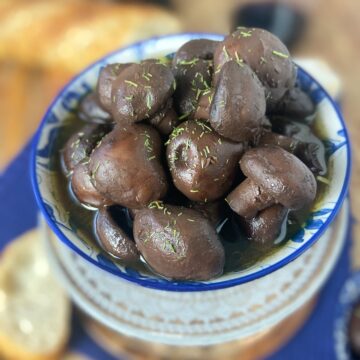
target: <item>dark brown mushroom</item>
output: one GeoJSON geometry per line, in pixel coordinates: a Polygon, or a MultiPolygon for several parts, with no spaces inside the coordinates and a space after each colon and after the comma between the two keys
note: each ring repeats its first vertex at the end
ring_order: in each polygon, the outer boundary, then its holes
{"type": "Polygon", "coordinates": [[[214,95],[215,90],[211,87],[210,89],[203,91],[198,101],[197,107],[195,111],[194,116],[195,119],[208,120],[210,115],[210,111],[212,99],[214,95]]]}
{"type": "Polygon", "coordinates": [[[257,146],[278,146],[291,153],[295,154],[301,142],[296,139],[283,135],[272,132],[264,132],[259,139],[256,145],[257,146]]]}
{"type": "Polygon", "coordinates": [[[297,210],[311,204],[315,198],[316,194],[317,186],[314,176],[304,163],[295,156],[279,147],[275,146],[269,146],[250,149],[244,154],[240,161],[241,169],[247,178],[230,193],[227,197],[227,201],[234,212],[247,219],[255,217],[258,212],[274,204],[278,203],[292,210],[297,210]]]}
{"type": "Polygon", "coordinates": [[[270,146],[274,145],[279,146],[285,150],[293,154],[306,164],[309,169],[314,173],[320,173],[323,169],[317,155],[319,148],[319,144],[313,143],[303,142],[294,138],[279,134],[271,132],[264,132],[260,138],[257,144],[259,146],[270,146]]]}
{"type": "Polygon", "coordinates": [[[285,221],[288,213],[288,210],[283,206],[278,204],[269,207],[261,211],[253,218],[249,219],[241,218],[240,222],[243,230],[248,238],[256,242],[260,243],[264,245],[270,245],[274,244],[274,241],[279,238],[283,225],[286,225],[285,221]]]}
{"type": "Polygon", "coordinates": [[[79,108],[78,115],[80,119],[86,122],[98,124],[109,124],[113,122],[112,118],[109,112],[103,109],[99,102],[96,94],[92,92],[87,95],[84,98],[80,103],[79,108]]]}
{"type": "Polygon", "coordinates": [[[300,144],[296,154],[309,168],[315,174],[325,175],[327,172],[327,167],[325,155],[325,148],[323,142],[315,135],[310,126],[305,123],[278,116],[272,116],[271,120],[275,132],[292,138],[300,142],[300,144]]]}
{"type": "Polygon", "coordinates": [[[156,60],[148,60],[138,64],[133,64],[125,68],[112,83],[112,104],[111,111],[115,121],[124,126],[136,122],[149,118],[158,112],[163,106],[175,90],[175,80],[171,70],[168,66],[156,60]]]}
{"type": "Polygon", "coordinates": [[[207,39],[195,39],[186,43],[179,48],[175,54],[173,60],[173,64],[176,65],[179,63],[189,61],[195,58],[206,60],[212,60],[216,46],[220,42],[216,41],[207,39]]]}
{"type": "Polygon", "coordinates": [[[82,203],[97,208],[106,205],[111,205],[112,201],[108,199],[98,192],[98,190],[94,187],[88,167],[88,163],[80,163],[73,169],[73,174],[71,178],[71,187],[74,194],[77,199],[82,203]]]}
{"type": "Polygon", "coordinates": [[[202,93],[210,88],[212,73],[212,63],[211,61],[194,58],[193,60],[178,63],[173,69],[174,74],[176,81],[176,89],[173,97],[175,110],[177,111],[181,119],[184,119],[194,114],[200,97],[202,93]]]}
{"type": "Polygon", "coordinates": [[[273,114],[277,114],[287,116],[298,119],[304,119],[309,116],[315,114],[315,105],[311,99],[308,94],[302,91],[299,87],[295,87],[288,90],[276,105],[274,109],[270,110],[273,114]]]}
{"type": "Polygon", "coordinates": [[[181,280],[207,280],[212,278],[221,274],[223,270],[225,258],[224,249],[214,228],[209,221],[197,211],[182,207],[172,206],[167,206],[161,203],[150,204],[150,208],[141,210],[135,215],[133,230],[135,241],[139,250],[146,261],[153,270],[161,275],[172,279],[181,280]]]}
{"type": "Polygon", "coordinates": [[[135,243],[131,235],[126,233],[122,228],[117,215],[118,215],[119,211],[116,206],[114,207],[104,207],[97,212],[95,223],[96,234],[103,249],[111,255],[123,261],[127,264],[131,264],[139,260],[139,253],[135,243]]]}
{"type": "Polygon", "coordinates": [[[115,64],[111,64],[107,65],[100,70],[98,80],[97,86],[96,90],[100,105],[107,111],[111,113],[111,108],[112,102],[111,98],[112,90],[112,84],[113,82],[121,72],[123,70],[131,64],[125,63],[121,64],[116,62],[115,64]]]}
{"type": "Polygon", "coordinates": [[[172,106],[174,101],[170,98],[162,109],[152,117],[149,119],[149,123],[155,127],[162,135],[169,135],[179,123],[178,117],[175,111],[172,106]]]}
{"type": "Polygon", "coordinates": [[[206,218],[210,221],[213,226],[217,226],[225,217],[224,215],[225,211],[224,206],[224,201],[220,200],[218,201],[206,203],[194,202],[190,202],[188,205],[189,208],[195,210],[199,212],[206,218]]]}
{"type": "Polygon", "coordinates": [[[167,188],[167,184],[166,175],[160,161],[160,154],[162,145],[160,136],[154,128],[148,125],[138,124],[134,124],[126,129],[116,126],[113,131],[104,137],[101,143],[91,154],[89,166],[93,183],[97,190],[115,203],[130,208],[140,208],[147,205],[151,201],[160,199],[166,194],[167,188]]]}
{"type": "Polygon", "coordinates": [[[219,79],[219,74],[222,67],[226,62],[232,60],[248,64],[258,77],[266,90],[267,103],[272,106],[278,102],[284,95],[287,90],[293,88],[296,80],[296,68],[285,45],[276,36],[265,30],[256,28],[246,28],[244,27],[237,30],[226,37],[223,41],[218,44],[214,54],[214,80],[215,85],[219,79]]]}
{"type": "Polygon", "coordinates": [[[76,165],[88,157],[97,144],[102,138],[106,133],[110,131],[110,127],[105,125],[89,124],[82,127],[79,131],[75,133],[69,138],[64,147],[62,151],[62,157],[63,167],[65,172],[69,172],[74,169],[76,165]]]}
{"type": "Polygon", "coordinates": [[[212,100],[209,120],[213,128],[221,135],[234,141],[251,141],[258,133],[261,126],[261,121],[265,114],[266,105],[264,89],[259,80],[252,70],[245,64],[238,63],[234,61],[229,61],[222,67],[214,96],[212,100]]]}
{"type": "Polygon", "coordinates": [[[194,201],[199,201],[204,202],[216,200],[226,193],[232,185],[237,169],[237,164],[244,151],[244,145],[241,143],[235,143],[224,138],[219,135],[206,123],[196,120],[188,120],[176,128],[171,135],[169,141],[166,154],[168,163],[174,184],[186,197],[194,201]]]}

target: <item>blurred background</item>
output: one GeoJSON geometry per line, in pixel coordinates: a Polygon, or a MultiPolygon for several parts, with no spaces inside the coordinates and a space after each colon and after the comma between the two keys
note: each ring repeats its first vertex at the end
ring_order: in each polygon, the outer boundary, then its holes
{"type": "MultiPolygon", "coordinates": [[[[339,97],[352,142],[353,156],[352,194],[351,199],[354,217],[360,214],[360,197],[357,193],[360,183],[360,129],[358,125],[360,109],[359,95],[360,69],[358,62],[360,55],[360,0],[286,0],[280,1],[220,0],[169,0],[147,1],[69,0],[0,0],[0,175],[15,156],[31,138],[50,102],[65,83],[80,70],[108,52],[130,43],[156,35],[190,31],[227,33],[239,25],[263,27],[274,33],[282,39],[295,57],[315,60],[320,77],[325,76],[332,93],[339,97]]],[[[355,248],[352,252],[352,266],[360,269],[360,237],[355,223],[355,248]]]]}

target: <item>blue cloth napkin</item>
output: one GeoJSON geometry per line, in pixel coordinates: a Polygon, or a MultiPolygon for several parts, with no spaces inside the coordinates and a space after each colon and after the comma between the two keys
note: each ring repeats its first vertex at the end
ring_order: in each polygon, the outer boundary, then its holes
{"type": "MultiPolygon", "coordinates": [[[[314,311],[305,325],[291,340],[275,353],[268,357],[268,360],[304,360],[335,359],[333,340],[333,334],[335,310],[340,290],[345,280],[350,275],[350,267],[349,256],[351,239],[349,230],[348,239],[333,273],[322,291],[314,311]]],[[[32,191],[29,172],[31,147],[29,143],[0,176],[0,251],[14,238],[37,225],[37,208],[32,191]]],[[[75,351],[87,355],[90,359],[109,360],[116,359],[94,343],[86,334],[79,321],[75,316],[73,321],[72,334],[69,346],[71,351],[75,351]]]]}

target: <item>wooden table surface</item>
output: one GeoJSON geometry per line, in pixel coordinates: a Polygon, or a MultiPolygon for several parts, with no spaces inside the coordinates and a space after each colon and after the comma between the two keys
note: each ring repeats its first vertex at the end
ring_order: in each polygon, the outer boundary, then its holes
{"type": "MultiPolygon", "coordinates": [[[[327,61],[334,70],[338,72],[343,82],[343,110],[352,141],[353,151],[353,167],[351,191],[352,195],[352,206],[356,219],[360,213],[360,197],[356,190],[360,185],[360,127],[357,123],[357,119],[360,112],[359,88],[360,80],[360,67],[357,62],[360,57],[360,2],[356,0],[320,0],[313,2],[294,2],[300,6],[306,5],[309,13],[309,22],[307,31],[294,55],[319,56],[327,61]]],[[[0,125],[0,169],[4,168],[32,135],[47,107],[60,88],[68,81],[72,74],[60,70],[54,71],[27,67],[9,60],[0,62],[0,112],[1,116],[0,125]]],[[[229,15],[234,4],[241,1],[225,0],[219,1],[199,0],[195,2],[190,0],[174,0],[173,4],[176,11],[183,22],[185,30],[192,30],[222,32],[228,32],[229,15]]],[[[360,265],[360,254],[355,261],[355,265],[360,265]]],[[[360,242],[356,253],[360,252],[360,242]]]]}

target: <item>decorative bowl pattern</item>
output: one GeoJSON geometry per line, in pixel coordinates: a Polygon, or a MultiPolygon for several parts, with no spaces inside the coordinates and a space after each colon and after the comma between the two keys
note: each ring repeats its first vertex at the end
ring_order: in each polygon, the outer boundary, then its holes
{"type": "Polygon", "coordinates": [[[87,260],[105,270],[140,285],[157,289],[175,291],[200,291],[225,288],[247,282],[266,275],[285,265],[296,258],[313,244],[327,228],[339,210],[346,195],[349,181],[351,160],[349,142],[345,125],[342,117],[335,103],[321,86],[310,75],[300,68],[298,72],[298,80],[302,88],[311,96],[317,107],[317,116],[315,122],[317,127],[323,129],[327,150],[330,156],[328,167],[331,175],[326,194],[311,214],[305,225],[296,235],[277,251],[245,270],[226,274],[218,278],[204,282],[176,282],[160,278],[152,274],[135,271],[127,267],[122,266],[111,260],[95,247],[83,241],[77,232],[60,200],[53,191],[50,180],[54,173],[51,167],[50,156],[53,141],[57,135],[58,128],[67,117],[76,111],[80,99],[91,89],[95,86],[99,69],[106,64],[116,62],[135,62],[145,58],[162,56],[175,52],[183,43],[196,38],[207,38],[217,40],[221,40],[223,36],[211,34],[190,34],[186,33],[149,39],[119,50],[105,57],[89,67],[73,79],[59,94],[49,108],[43,119],[34,139],[32,163],[31,167],[33,187],[38,204],[48,223],[59,239],[87,260]]]}
{"type": "Polygon", "coordinates": [[[46,225],[44,221],[40,223],[48,256],[53,270],[76,304],[93,318],[117,332],[148,341],[180,346],[199,345],[203,346],[235,340],[242,340],[246,341],[252,337],[257,337],[286,319],[314,298],[334,268],[346,240],[349,228],[349,203],[347,199],[336,219],[311,249],[286,266],[266,276],[247,283],[215,291],[181,292],[163,291],[142,287],[111,274],[93,265],[61,243],[46,225]]]}

